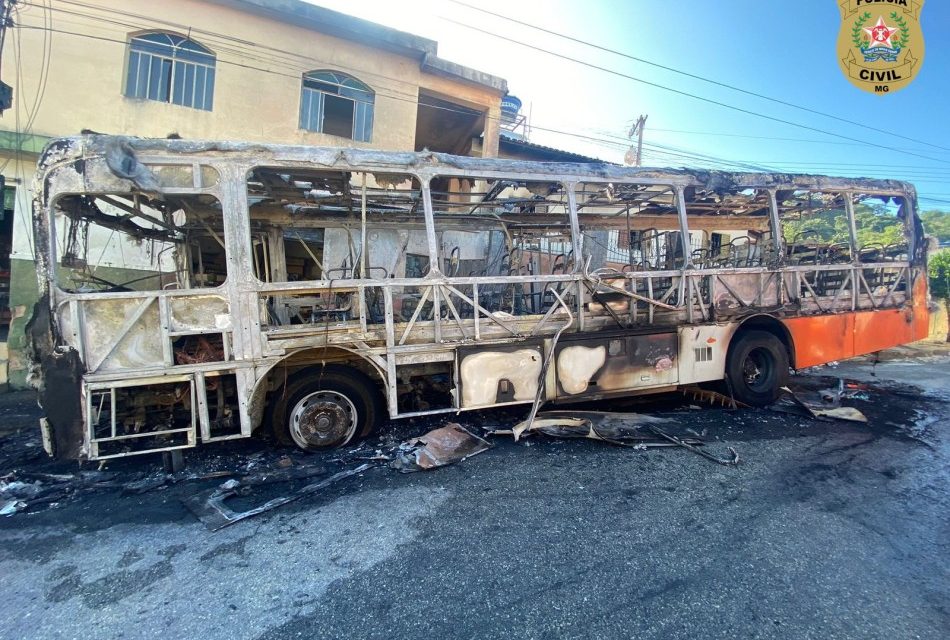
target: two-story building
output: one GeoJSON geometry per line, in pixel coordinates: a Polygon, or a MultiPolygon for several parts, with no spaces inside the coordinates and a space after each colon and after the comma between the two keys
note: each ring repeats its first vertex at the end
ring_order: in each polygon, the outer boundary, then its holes
{"type": "Polygon", "coordinates": [[[49,138],[77,134],[82,130],[139,136],[225,139],[402,150],[430,150],[465,155],[498,156],[501,99],[507,92],[506,80],[438,58],[436,42],[296,0],[53,0],[51,4],[27,2],[15,4],[2,58],[1,78],[13,87],[13,106],[0,116],[0,165],[6,186],[0,229],[0,342],[0,383],[8,376],[12,387],[26,384],[24,328],[37,297],[30,206],[30,183],[38,153],[49,138]]]}

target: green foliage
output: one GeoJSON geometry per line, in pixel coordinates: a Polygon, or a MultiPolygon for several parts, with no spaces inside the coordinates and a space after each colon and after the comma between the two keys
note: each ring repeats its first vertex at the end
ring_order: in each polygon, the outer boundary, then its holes
{"type": "Polygon", "coordinates": [[[804,215],[799,219],[788,219],[783,222],[783,231],[787,244],[812,242],[831,243],[847,241],[849,237],[846,214],[844,210],[824,209],[808,215],[804,215]]]}
{"type": "Polygon", "coordinates": [[[862,247],[871,244],[879,244],[888,245],[901,243],[905,241],[902,222],[894,215],[886,211],[882,205],[871,206],[860,204],[855,206],[855,217],[858,245],[862,247]]]}
{"type": "Polygon", "coordinates": [[[934,298],[942,299],[950,305],[950,249],[944,249],[930,256],[928,262],[928,270],[930,290],[931,294],[934,298]]]}
{"type": "Polygon", "coordinates": [[[937,210],[929,210],[919,214],[926,233],[937,238],[941,244],[950,242],[950,212],[937,210]]]}
{"type": "MultiPolygon", "coordinates": [[[[842,209],[825,209],[797,220],[784,220],[783,227],[786,242],[812,243],[817,241],[823,244],[845,243],[849,242],[849,232],[846,212],[842,209]]],[[[902,222],[882,203],[869,204],[861,203],[854,206],[858,245],[862,247],[872,244],[888,245],[902,243],[904,239],[902,222]]]]}

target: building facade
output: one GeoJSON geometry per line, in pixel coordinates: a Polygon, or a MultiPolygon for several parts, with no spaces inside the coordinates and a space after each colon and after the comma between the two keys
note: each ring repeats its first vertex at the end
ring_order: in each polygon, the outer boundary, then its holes
{"type": "Polygon", "coordinates": [[[498,156],[501,98],[508,92],[505,80],[440,59],[436,42],[295,0],[52,0],[50,4],[18,3],[7,31],[0,77],[13,87],[13,105],[0,116],[0,165],[5,184],[3,217],[0,221],[0,340],[0,379],[17,388],[26,385],[25,327],[37,297],[30,206],[30,183],[38,153],[50,138],[90,131],[148,137],[237,140],[401,150],[429,150],[464,155],[498,156]]]}

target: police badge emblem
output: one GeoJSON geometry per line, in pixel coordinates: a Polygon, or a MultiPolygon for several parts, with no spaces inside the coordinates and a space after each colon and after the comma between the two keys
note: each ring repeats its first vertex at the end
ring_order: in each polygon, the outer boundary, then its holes
{"type": "Polygon", "coordinates": [[[839,0],[842,18],[837,47],[839,64],[846,77],[856,86],[863,90],[881,95],[904,88],[911,82],[919,71],[924,60],[925,46],[920,21],[920,14],[925,0],[839,0]]]}

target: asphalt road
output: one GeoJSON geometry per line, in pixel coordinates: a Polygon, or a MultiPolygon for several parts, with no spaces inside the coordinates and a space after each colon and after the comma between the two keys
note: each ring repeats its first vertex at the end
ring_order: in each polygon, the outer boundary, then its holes
{"type": "MultiPolygon", "coordinates": [[[[0,520],[0,638],[267,638],[641,638],[945,638],[950,636],[950,449],[950,358],[879,364],[874,378],[869,364],[843,365],[826,373],[876,381],[868,402],[857,402],[871,423],[821,422],[769,411],[664,407],[661,413],[708,433],[712,453],[733,445],[743,460],[738,467],[721,467],[682,449],[630,450],[588,441],[560,441],[536,438],[517,444],[505,441],[483,455],[434,472],[403,475],[378,468],[318,495],[212,534],[178,500],[194,488],[186,483],[136,496],[104,491],[0,520]],[[885,379],[921,385],[918,392],[885,379]]],[[[31,409],[7,411],[32,421],[31,409]]]]}

